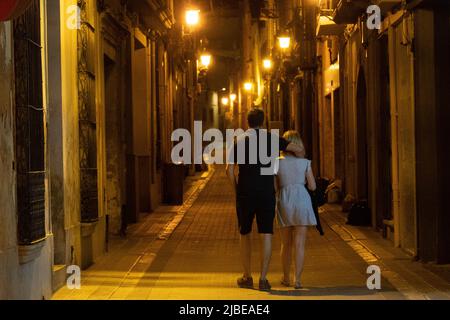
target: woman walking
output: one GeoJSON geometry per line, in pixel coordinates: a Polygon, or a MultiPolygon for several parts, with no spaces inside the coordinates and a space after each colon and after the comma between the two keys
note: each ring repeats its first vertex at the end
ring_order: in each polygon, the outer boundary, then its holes
{"type": "MultiPolygon", "coordinates": [[[[295,281],[294,285],[295,289],[301,289],[301,275],[303,271],[307,230],[308,226],[315,226],[317,223],[314,213],[310,196],[306,189],[305,184],[312,191],[316,190],[316,185],[312,169],[310,160],[297,158],[289,153],[283,153],[278,162],[275,169],[276,175],[277,201],[277,219],[281,232],[282,246],[281,255],[284,275],[282,279],[282,284],[286,286],[291,286],[290,274],[292,254],[295,262],[295,281]]],[[[290,142],[303,147],[303,143],[298,132],[294,131],[289,131],[284,134],[283,138],[290,142]]]]}

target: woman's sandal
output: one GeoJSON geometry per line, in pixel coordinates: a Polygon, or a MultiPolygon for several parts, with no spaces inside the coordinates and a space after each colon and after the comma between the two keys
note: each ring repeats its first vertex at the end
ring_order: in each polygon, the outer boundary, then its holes
{"type": "Polygon", "coordinates": [[[281,280],[281,284],[286,287],[290,287],[290,281],[286,281],[283,277],[281,280]]]}
{"type": "Polygon", "coordinates": [[[294,288],[294,289],[298,290],[303,288],[300,282],[296,282],[294,288]]]}

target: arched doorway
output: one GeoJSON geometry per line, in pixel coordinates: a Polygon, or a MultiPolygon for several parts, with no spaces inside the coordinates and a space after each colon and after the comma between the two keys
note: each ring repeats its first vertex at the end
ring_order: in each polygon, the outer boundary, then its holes
{"type": "Polygon", "coordinates": [[[356,111],[357,129],[357,195],[358,199],[368,199],[368,160],[367,137],[367,89],[364,71],[362,67],[360,67],[357,84],[357,109],[356,111]]]}

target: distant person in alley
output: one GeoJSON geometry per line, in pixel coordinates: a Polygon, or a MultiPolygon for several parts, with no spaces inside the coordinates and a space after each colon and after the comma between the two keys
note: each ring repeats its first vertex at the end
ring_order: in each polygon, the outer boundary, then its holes
{"type": "Polygon", "coordinates": [[[227,174],[236,193],[236,207],[239,230],[241,237],[241,257],[244,273],[237,281],[238,286],[242,288],[253,288],[253,281],[251,269],[251,256],[252,252],[251,241],[252,224],[256,215],[258,231],[262,238],[261,271],[259,282],[259,290],[268,291],[272,288],[267,277],[272,251],[272,241],[274,225],[276,201],[274,179],[274,170],[269,174],[262,169],[270,169],[275,161],[266,164],[260,151],[264,149],[270,153],[270,157],[274,160],[279,156],[279,151],[290,152],[297,157],[304,157],[304,149],[300,145],[290,142],[283,138],[273,136],[264,128],[265,116],[262,110],[254,107],[248,114],[247,118],[250,129],[244,134],[238,137],[229,151],[227,169],[227,174]],[[278,142],[278,148],[275,147],[273,141],[278,142]]]}

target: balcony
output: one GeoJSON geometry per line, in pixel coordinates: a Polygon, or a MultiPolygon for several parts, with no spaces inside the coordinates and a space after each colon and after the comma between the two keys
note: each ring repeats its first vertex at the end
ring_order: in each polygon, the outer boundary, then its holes
{"type": "Polygon", "coordinates": [[[401,5],[402,0],[375,0],[374,3],[380,7],[382,14],[383,15],[384,15],[388,12],[393,10],[395,6],[397,6],[401,5]]]}
{"type": "Polygon", "coordinates": [[[333,13],[333,19],[336,24],[353,24],[357,22],[359,17],[366,12],[368,6],[371,5],[371,1],[367,0],[340,0],[336,8],[333,13]]]}
{"type": "Polygon", "coordinates": [[[318,19],[317,29],[316,32],[316,36],[320,37],[321,36],[336,36],[342,34],[345,28],[345,24],[337,24],[333,21],[333,17],[329,15],[320,15],[318,19]]]}

